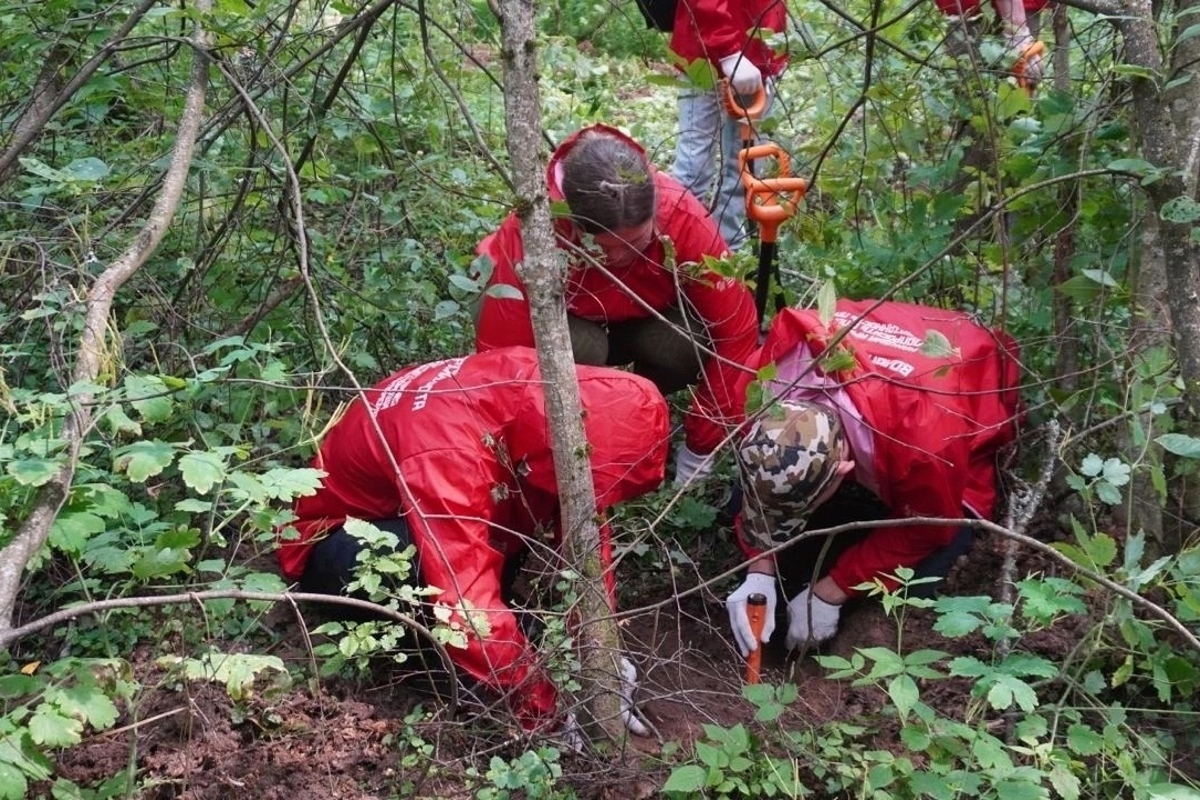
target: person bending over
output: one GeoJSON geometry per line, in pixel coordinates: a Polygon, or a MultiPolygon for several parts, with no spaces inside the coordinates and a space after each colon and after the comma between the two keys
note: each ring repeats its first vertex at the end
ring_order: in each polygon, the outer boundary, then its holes
{"type": "Polygon", "coordinates": [[[914,568],[918,577],[942,577],[973,542],[973,528],[935,524],[892,526],[888,521],[920,516],[946,519],[991,518],[996,501],[996,455],[1015,438],[1019,415],[1017,347],[1004,333],[982,327],[965,313],[897,302],[839,300],[831,322],[825,324],[816,310],[785,309],[774,321],[758,361],[759,368],[775,365],[775,375],[765,388],[775,400],[751,422],[737,449],[744,504],[734,528],[750,564],[743,584],[728,596],[726,603],[735,640],[743,655],[759,646],[745,617],[746,600],[754,592],[767,595],[769,611],[760,642],[767,643],[774,629],[777,585],[788,598],[785,644],[789,649],[830,639],[837,631],[842,604],[862,591],[855,587],[878,580],[893,589],[897,567],[914,568]],[[838,534],[824,560],[816,556],[824,542],[803,540],[769,558],[760,554],[797,536],[803,529],[866,520],[879,520],[862,535],[838,534]],[[844,331],[846,336],[834,345],[834,335],[844,331]]]}
{"type": "MultiPolygon", "coordinates": [[[[282,535],[277,552],[283,575],[306,591],[342,595],[353,578],[363,544],[344,529],[347,518],[366,520],[396,535],[401,549],[414,544],[418,585],[438,589],[429,602],[450,610],[450,619],[465,628],[467,646],[447,648],[456,668],[506,699],[522,726],[530,730],[551,730],[566,720],[541,656],[527,639],[505,596],[517,561],[533,547],[553,549],[561,543],[560,508],[540,372],[535,351],[527,348],[508,348],[406,368],[385,379],[350,404],[344,416],[325,435],[313,465],[326,474],[317,493],[297,499],[294,506],[296,536],[282,535]]],[[[612,505],[655,489],[663,480],[669,438],[667,405],[649,380],[608,368],[578,366],[577,373],[598,514],[612,505]]],[[[622,656],[622,716],[634,733],[646,732],[631,703],[637,674],[630,662],[622,656]]],[[[611,604],[614,596],[609,527],[601,528],[602,555],[611,604]]]]}
{"type": "MultiPolygon", "coordinates": [[[[753,297],[745,283],[712,270],[708,260],[724,258],[729,250],[699,202],[672,177],[652,167],[640,145],[613,127],[595,125],[575,133],[557,149],[549,162],[547,180],[551,201],[564,203],[568,211],[554,221],[558,246],[566,252],[569,264],[565,294],[574,359],[578,364],[632,366],[635,372],[650,379],[664,395],[695,385],[694,397],[684,424],[686,438],[676,452],[675,479],[679,484],[708,473],[712,462],[709,456],[741,418],[743,403],[737,387],[744,382],[745,366],[759,343],[753,297]]],[[[476,248],[494,266],[487,285],[517,287],[518,298],[490,290],[483,295],[476,327],[476,350],[534,343],[528,301],[517,269],[524,256],[520,219],[513,213],[476,248]]]]}

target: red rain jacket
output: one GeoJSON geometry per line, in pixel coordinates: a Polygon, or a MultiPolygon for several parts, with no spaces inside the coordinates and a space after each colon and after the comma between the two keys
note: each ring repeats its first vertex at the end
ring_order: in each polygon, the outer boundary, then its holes
{"type": "MultiPolygon", "coordinates": [[[[938,8],[942,13],[949,15],[973,17],[978,14],[981,4],[980,0],[935,0],[938,8]]],[[[1023,0],[1022,4],[1027,14],[1039,12],[1049,4],[1049,0],[1023,0]]]]}
{"type": "Polygon", "coordinates": [[[689,64],[699,59],[710,61],[720,74],[719,59],[742,52],[767,76],[778,76],[788,63],[784,50],[772,51],[763,40],[773,34],[786,32],[787,12],[784,0],[679,0],[676,8],[674,25],[669,44],[669,49],[689,64]]]}
{"type": "MultiPolygon", "coordinates": [[[[716,357],[707,359],[685,425],[688,448],[699,454],[709,454],[723,440],[729,425],[740,422],[745,397],[736,393],[747,362],[757,347],[757,323],[752,294],[742,281],[720,276],[699,266],[705,256],[724,257],[729,251],[703,205],[672,177],[651,167],[657,190],[656,226],[659,236],[668,238],[674,243],[677,270],[664,269],[665,246],[657,237],[640,260],[612,272],[614,281],[602,270],[585,268],[584,263],[570,263],[565,297],[569,314],[600,323],[618,322],[651,317],[643,303],[660,312],[687,300],[691,311],[706,322],[716,357]]],[[[477,324],[476,348],[480,351],[506,346],[534,346],[528,299],[500,298],[484,295],[477,324]]],[[[478,245],[477,252],[490,258],[494,267],[488,286],[509,285],[525,291],[515,269],[524,256],[519,219],[514,213],[478,245]]],[[[547,181],[552,202],[564,200],[559,177],[563,157],[587,129],[577,132],[558,148],[549,163],[547,181]]],[[[560,240],[579,242],[568,221],[556,221],[556,232],[560,240]]],[[[641,146],[612,127],[592,126],[628,141],[641,152],[641,146]]]]}
{"type": "MultiPolygon", "coordinates": [[[[485,614],[490,633],[485,639],[469,633],[467,649],[447,648],[459,669],[505,695],[524,725],[531,728],[554,718],[557,694],[501,596],[501,577],[506,560],[524,551],[527,536],[560,540],[560,510],[536,352],[523,348],[509,348],[400,370],[367,392],[370,405],[356,399],[325,438],[313,465],[328,473],[319,491],[295,502],[299,540],[282,541],[277,552],[284,575],[294,581],[303,573],[315,537],[343,523],[348,516],[372,521],[405,515],[417,550],[421,584],[443,590],[432,601],[455,609],[462,602],[485,614]]],[[[669,432],[666,404],[650,381],[615,369],[579,366],[577,370],[598,510],[654,489],[663,481],[669,432]]],[[[602,529],[604,567],[612,564],[608,525],[602,529]]]]}
{"type": "MultiPolygon", "coordinates": [[[[959,519],[967,510],[982,518],[992,517],[996,496],[995,452],[1015,438],[1019,414],[1017,346],[1006,334],[982,327],[965,313],[896,302],[838,300],[833,322],[823,326],[816,310],[785,309],[775,318],[760,354],[759,366],[781,362],[801,341],[818,357],[837,330],[854,325],[839,346],[853,351],[856,366],[836,376],[871,432],[877,493],[896,518],[922,516],[959,519]],[[950,342],[951,355],[927,355],[919,351],[928,331],[939,331],[950,342]]],[[[912,567],[951,541],[957,530],[951,526],[880,527],[841,555],[829,573],[838,587],[852,595],[854,586],[894,572],[898,566],[912,567]]],[[[777,396],[787,397],[784,386],[770,387],[777,396]]],[[[748,556],[758,554],[743,541],[748,556]]]]}

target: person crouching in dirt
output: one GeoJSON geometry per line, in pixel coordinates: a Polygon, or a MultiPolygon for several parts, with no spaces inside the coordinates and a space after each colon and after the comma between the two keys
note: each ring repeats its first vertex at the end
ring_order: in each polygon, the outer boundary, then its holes
{"type": "MultiPolygon", "coordinates": [[[[679,484],[708,474],[712,462],[708,457],[743,413],[737,387],[743,380],[744,366],[759,344],[754,298],[744,282],[715,273],[706,262],[727,256],[729,251],[703,205],[676,180],[653,167],[640,144],[614,128],[597,124],[573,134],[552,154],[547,177],[550,199],[570,209],[554,222],[558,245],[568,256],[568,273],[565,294],[574,360],[587,365],[631,366],[636,373],[651,379],[665,396],[693,385],[697,386],[685,423],[685,440],[676,451],[675,480],[679,484]]],[[[534,345],[528,301],[516,269],[524,257],[520,220],[514,213],[476,248],[494,264],[488,287],[513,286],[522,292],[517,298],[490,290],[483,297],[477,322],[476,350],[513,345],[534,345]]]]}
{"type": "MultiPolygon", "coordinates": [[[[284,575],[308,593],[343,594],[353,578],[363,544],[343,527],[348,518],[363,519],[396,536],[399,550],[415,545],[416,585],[440,589],[429,602],[453,610],[450,620],[464,626],[467,646],[446,648],[457,669],[506,699],[524,729],[548,732],[574,720],[558,707],[558,694],[540,657],[526,637],[506,596],[521,560],[532,548],[556,565],[554,549],[560,542],[560,508],[540,372],[534,349],[506,348],[402,369],[356,399],[324,437],[313,465],[326,474],[317,493],[299,498],[294,505],[296,538],[281,537],[277,555],[284,575]]],[[[577,375],[598,511],[657,488],[663,482],[669,439],[666,401],[648,380],[614,369],[578,366],[577,375]]],[[[622,656],[622,715],[630,731],[647,733],[631,704],[637,677],[633,664],[622,656]]],[[[605,523],[600,531],[610,604],[614,597],[609,529],[605,523]]]]}
{"type": "MultiPolygon", "coordinates": [[[[1017,347],[1006,334],[979,326],[968,314],[898,302],[839,300],[831,323],[825,324],[816,310],[785,309],[774,319],[757,366],[775,365],[776,373],[765,389],[775,400],[752,419],[737,449],[744,499],[734,530],[750,562],[744,582],[726,601],[734,637],[743,655],[758,647],[745,615],[748,596],[762,592],[769,600],[761,642],[766,643],[774,630],[777,585],[787,599],[787,649],[830,639],[837,631],[842,605],[861,591],[858,586],[878,580],[893,589],[897,567],[914,568],[917,577],[942,577],[974,541],[973,528],[932,524],[913,526],[888,525],[888,520],[918,517],[957,519],[966,517],[991,518],[996,500],[996,455],[1015,438],[1019,411],[1017,347]],[[759,555],[798,536],[801,531],[868,519],[881,522],[867,530],[836,535],[822,558],[826,536],[800,541],[771,558],[759,555]]],[[[912,585],[909,594],[932,594],[937,582],[912,585]]]]}

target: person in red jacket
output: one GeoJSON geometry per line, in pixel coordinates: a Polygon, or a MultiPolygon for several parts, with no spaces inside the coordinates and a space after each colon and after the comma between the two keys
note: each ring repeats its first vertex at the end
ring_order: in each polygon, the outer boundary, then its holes
{"type": "MultiPolygon", "coordinates": [[[[323,440],[313,465],[326,473],[320,489],[294,503],[296,538],[281,537],[277,554],[284,576],[307,591],[340,594],[352,578],[362,544],[342,527],[348,518],[367,520],[396,535],[401,549],[414,544],[419,585],[441,590],[429,602],[453,610],[452,618],[466,628],[467,646],[447,648],[458,669],[506,698],[522,725],[531,730],[553,725],[561,718],[555,687],[505,599],[504,578],[529,549],[560,541],[560,508],[537,354],[529,348],[508,348],[406,368],[392,375],[355,400],[323,440]],[[474,628],[475,613],[486,617],[485,637],[474,628]]],[[[651,382],[623,371],[579,365],[577,373],[598,512],[658,487],[663,478],[669,435],[667,406],[651,382]]],[[[636,674],[631,663],[622,657],[624,720],[635,733],[646,732],[631,703],[636,674]]],[[[605,568],[611,568],[608,524],[601,530],[605,568]]],[[[612,602],[612,571],[607,577],[612,602]]]]}
{"type": "MultiPolygon", "coordinates": [[[[669,48],[679,70],[698,61],[710,63],[716,76],[727,79],[732,92],[745,99],[763,91],[766,102],[765,115],[773,99],[775,82],[787,65],[785,40],[787,12],[784,0],[678,0],[674,12],[669,48]]],[[[738,250],[748,237],[745,196],[737,154],[743,146],[740,121],[727,112],[723,89],[688,86],[680,91],[677,101],[678,127],[672,175],[700,198],[711,198],[712,215],[730,248],[738,250]]]]}
{"type": "MultiPolygon", "coordinates": [[[[632,364],[636,373],[650,378],[664,395],[697,384],[685,425],[685,440],[676,452],[675,481],[682,483],[707,473],[711,466],[710,455],[740,420],[744,403],[737,392],[746,364],[758,345],[758,331],[753,296],[744,283],[711,270],[710,261],[728,255],[726,246],[700,203],[674,179],[652,167],[640,145],[614,128],[596,124],[573,135],[558,148],[549,162],[547,180],[551,201],[565,204],[569,211],[554,222],[558,243],[569,259],[565,298],[576,363],[617,366],[632,364]]],[[[476,323],[476,350],[534,343],[529,307],[517,269],[524,256],[520,219],[513,213],[476,248],[493,266],[476,323]],[[497,291],[500,286],[515,287],[519,293],[497,291]]]]}
{"type": "MultiPolygon", "coordinates": [[[[1018,70],[1028,86],[1035,87],[1044,76],[1045,66],[1036,33],[1036,19],[1039,12],[1049,4],[1049,0],[991,0],[1000,25],[1000,30],[1014,66],[1014,72],[1018,70]]],[[[955,29],[951,33],[955,51],[971,47],[977,37],[978,21],[981,15],[981,0],[935,0],[939,10],[950,18],[955,29]]]]}
{"type": "Polygon", "coordinates": [[[836,632],[842,604],[859,593],[858,585],[879,580],[894,589],[896,568],[913,568],[919,576],[943,578],[955,559],[971,547],[973,529],[937,524],[901,526],[887,524],[887,519],[991,517],[996,503],[996,452],[1014,440],[1019,413],[1017,347],[1004,333],[983,327],[964,313],[898,302],[840,300],[827,324],[816,310],[786,309],[775,318],[759,358],[759,366],[775,365],[775,373],[765,388],[775,400],[756,417],[738,448],[744,498],[736,533],[750,563],[744,583],[726,599],[735,639],[743,655],[759,646],[746,621],[746,599],[755,592],[767,595],[769,606],[761,641],[766,643],[775,627],[776,585],[782,578],[788,602],[786,647],[827,640],[836,632]],[[837,535],[842,551],[821,563],[797,543],[774,558],[760,554],[795,537],[805,526],[822,528],[848,521],[876,519],[881,523],[858,537],[837,535]],[[848,505],[851,512],[833,520],[820,516],[827,506],[842,514],[848,505]],[[838,510],[836,498],[849,490],[853,496],[838,510]],[[792,594],[788,587],[806,587],[792,594]]]}

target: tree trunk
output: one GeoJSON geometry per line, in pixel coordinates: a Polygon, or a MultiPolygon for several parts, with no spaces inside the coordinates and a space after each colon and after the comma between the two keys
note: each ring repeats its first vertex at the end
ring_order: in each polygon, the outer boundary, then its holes
{"type": "Polygon", "coordinates": [[[545,178],[545,161],[540,155],[541,131],[536,44],[534,36],[535,0],[502,0],[500,7],[503,47],[505,111],[508,149],[522,230],[525,258],[518,271],[527,292],[543,381],[562,512],[563,552],[568,564],[581,575],[575,633],[583,669],[580,678],[592,737],[601,731],[613,740],[623,735],[618,696],[619,630],[611,614],[604,585],[596,507],[564,301],[566,263],[554,239],[545,178]]]}

